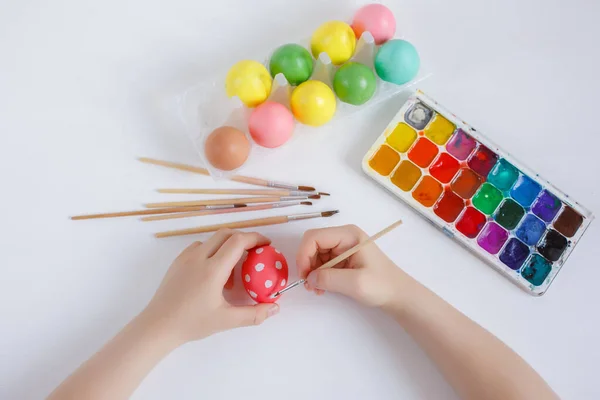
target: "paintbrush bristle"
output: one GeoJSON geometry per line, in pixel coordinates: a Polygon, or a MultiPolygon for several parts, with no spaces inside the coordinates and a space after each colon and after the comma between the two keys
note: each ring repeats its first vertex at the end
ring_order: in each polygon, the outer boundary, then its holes
{"type": "Polygon", "coordinates": [[[303,191],[314,192],[316,189],[314,187],[306,186],[298,186],[298,190],[303,191]]]}
{"type": "Polygon", "coordinates": [[[307,205],[311,206],[313,203],[309,201],[304,201],[299,204],[303,205],[307,205]]]}
{"type": "Polygon", "coordinates": [[[314,195],[311,195],[307,197],[310,199],[320,199],[321,196],[318,194],[314,195]]]}
{"type": "Polygon", "coordinates": [[[340,210],[334,210],[330,211],[326,211],[321,213],[321,216],[324,217],[329,217],[334,215],[340,212],[338,211],[340,210]]]}
{"type": "Polygon", "coordinates": [[[318,192],[319,195],[324,196],[330,196],[330,194],[326,192],[318,192]]]}

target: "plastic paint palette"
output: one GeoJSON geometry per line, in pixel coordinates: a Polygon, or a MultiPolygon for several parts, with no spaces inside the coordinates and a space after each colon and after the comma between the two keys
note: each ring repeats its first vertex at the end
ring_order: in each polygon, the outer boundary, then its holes
{"type": "Polygon", "coordinates": [[[522,288],[534,295],[543,295],[593,219],[590,212],[519,162],[464,122],[443,108],[436,102],[419,91],[408,100],[366,154],[362,163],[363,169],[367,174],[415,209],[436,226],[490,264],[522,288]]]}

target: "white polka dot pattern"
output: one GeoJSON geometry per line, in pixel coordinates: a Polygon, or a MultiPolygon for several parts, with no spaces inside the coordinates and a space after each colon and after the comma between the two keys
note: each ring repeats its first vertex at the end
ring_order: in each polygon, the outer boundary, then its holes
{"type": "Polygon", "coordinates": [[[258,303],[276,302],[280,298],[271,296],[277,291],[284,287],[288,279],[288,265],[284,256],[271,246],[267,245],[248,250],[248,257],[242,264],[241,281],[249,296],[258,303]]]}

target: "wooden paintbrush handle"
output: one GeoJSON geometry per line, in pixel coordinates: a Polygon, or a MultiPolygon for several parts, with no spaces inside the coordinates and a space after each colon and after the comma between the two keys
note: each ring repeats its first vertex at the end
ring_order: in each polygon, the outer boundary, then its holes
{"type": "Polygon", "coordinates": [[[224,228],[235,229],[240,229],[287,223],[289,218],[286,216],[278,216],[276,217],[271,217],[251,220],[204,226],[200,227],[178,230],[155,233],[156,238],[161,238],[186,235],[214,232],[224,228]]]}
{"type": "MultiPolygon", "coordinates": [[[[154,221],[167,220],[184,218],[200,216],[211,215],[213,210],[204,210],[202,211],[184,212],[169,214],[153,215],[141,218],[141,221],[154,221]]],[[[235,209],[229,209],[232,210],[237,210],[235,209]]]]}
{"type": "MultiPolygon", "coordinates": [[[[315,191],[314,187],[291,185],[279,182],[274,182],[258,178],[236,175],[229,178],[229,180],[258,186],[271,187],[282,189],[308,191],[315,191]]],[[[188,165],[144,157],[140,157],[139,161],[150,164],[162,166],[196,173],[204,175],[210,175],[207,169],[188,165]]]]}
{"type": "MultiPolygon", "coordinates": [[[[196,173],[209,176],[210,174],[207,169],[203,168],[179,163],[160,160],[144,157],[139,157],[139,161],[151,164],[165,167],[175,169],[196,173]]],[[[262,186],[268,186],[268,181],[262,179],[237,175],[230,178],[230,180],[253,185],[262,186]]]]}
{"type": "Polygon", "coordinates": [[[158,208],[143,210],[130,211],[107,213],[93,214],[73,216],[69,218],[72,220],[84,220],[89,219],[112,218],[118,217],[137,216],[148,215],[161,214],[176,213],[184,211],[193,211],[202,210],[206,207],[202,206],[195,207],[183,208],[180,207],[158,208]]]}
{"type": "Polygon", "coordinates": [[[224,195],[238,195],[261,196],[287,196],[291,195],[289,190],[242,189],[158,189],[158,193],[179,194],[201,194],[224,195]]]}
{"type": "Polygon", "coordinates": [[[144,157],[139,157],[138,160],[145,163],[161,166],[169,168],[181,170],[200,174],[209,176],[210,175],[207,169],[184,164],[166,161],[160,160],[144,157]]]}
{"type": "Polygon", "coordinates": [[[224,199],[205,200],[191,201],[171,202],[149,203],[144,206],[150,208],[177,207],[206,206],[204,205],[229,205],[253,203],[278,202],[282,199],[279,197],[248,197],[244,198],[224,199]]]}
{"type": "Polygon", "coordinates": [[[264,204],[266,205],[261,205],[245,207],[224,209],[220,210],[208,210],[189,212],[183,212],[174,214],[160,215],[154,215],[149,217],[145,217],[140,220],[145,221],[152,221],[176,219],[201,216],[243,212],[247,212],[259,210],[264,210],[268,209],[273,208],[271,204],[264,204]]]}
{"type": "Polygon", "coordinates": [[[263,186],[267,187],[268,186],[268,182],[267,180],[251,177],[236,175],[228,179],[238,182],[249,184],[257,186],[263,186]]]}

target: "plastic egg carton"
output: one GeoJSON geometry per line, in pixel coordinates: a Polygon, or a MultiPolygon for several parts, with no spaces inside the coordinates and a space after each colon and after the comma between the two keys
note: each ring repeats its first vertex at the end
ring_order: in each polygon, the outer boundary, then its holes
{"type": "MultiPolygon", "coordinates": [[[[238,173],[246,166],[262,161],[279,148],[266,148],[258,145],[251,137],[248,127],[249,118],[254,108],[247,107],[238,97],[228,97],[225,88],[226,76],[230,67],[242,60],[236,59],[219,73],[186,89],[177,99],[179,115],[206,168],[214,179],[227,178],[238,173]],[[204,146],[207,136],[220,126],[231,126],[243,132],[251,143],[251,149],[248,159],[241,167],[228,171],[221,170],[212,166],[205,156],[204,146]]],[[[323,82],[335,93],[333,86],[334,75],[339,68],[350,62],[357,62],[365,65],[373,71],[376,79],[376,90],[372,97],[364,104],[358,106],[342,102],[335,94],[336,110],[332,120],[340,119],[366,108],[371,107],[405,90],[418,84],[431,75],[421,58],[418,74],[409,82],[399,85],[384,81],[375,73],[374,62],[375,56],[379,48],[370,32],[365,31],[356,42],[354,54],[349,60],[339,65],[334,65],[327,53],[323,52],[313,61],[313,71],[309,80],[317,80],[323,82]]],[[[266,101],[278,102],[291,110],[290,99],[295,86],[290,85],[283,74],[279,73],[273,79],[270,94],[266,101]]],[[[282,146],[293,146],[293,142],[306,131],[321,130],[326,125],[315,127],[302,124],[295,117],[295,127],[292,137],[282,146]]],[[[299,44],[311,53],[310,36],[297,41],[290,41],[279,44],[299,44]]],[[[254,60],[260,62],[269,71],[269,59],[279,46],[264,56],[257,56],[254,60]]],[[[374,2],[366,2],[356,5],[353,13],[363,6],[374,2]]],[[[410,42],[410,37],[397,36],[397,32],[393,39],[402,39],[410,42]]],[[[344,19],[348,26],[352,23],[352,19],[344,19]]]]}

